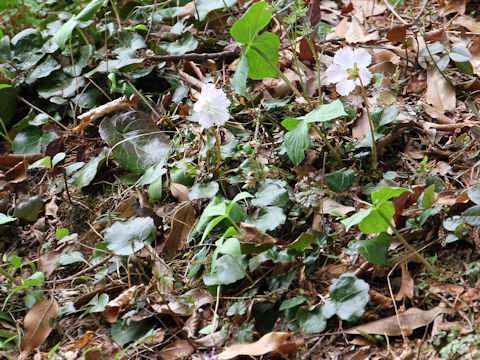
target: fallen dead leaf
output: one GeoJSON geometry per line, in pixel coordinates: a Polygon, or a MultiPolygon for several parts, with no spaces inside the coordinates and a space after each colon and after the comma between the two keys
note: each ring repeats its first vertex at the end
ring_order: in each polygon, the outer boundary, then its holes
{"type": "Polygon", "coordinates": [[[464,15],[456,18],[454,19],[452,24],[455,25],[462,26],[466,28],[470,31],[476,33],[480,33],[480,22],[477,21],[473,18],[469,16],[464,15]]]}
{"type": "Polygon", "coordinates": [[[188,195],[189,191],[188,187],[182,184],[170,182],[170,190],[172,194],[177,200],[182,201],[189,201],[189,199],[188,195]]]}
{"type": "Polygon", "coordinates": [[[369,122],[368,115],[366,111],[362,111],[362,115],[358,118],[356,119],[352,128],[352,136],[357,139],[357,140],[362,141],[365,135],[370,133],[370,127],[369,122]]]}
{"type": "Polygon", "coordinates": [[[242,223],[239,224],[240,229],[245,238],[247,242],[258,243],[267,244],[265,243],[269,243],[273,244],[276,243],[276,239],[257,228],[256,226],[242,222],[242,223]]]}
{"type": "Polygon", "coordinates": [[[374,334],[390,336],[399,336],[403,334],[408,333],[418,328],[425,326],[434,320],[439,315],[444,313],[449,314],[454,313],[456,310],[441,306],[438,306],[430,310],[426,311],[416,308],[411,308],[402,314],[392,316],[365,324],[361,325],[345,330],[345,333],[350,334],[360,334],[363,332],[370,334],[374,334]]]}
{"type": "Polygon", "coordinates": [[[36,161],[46,156],[40,153],[31,153],[29,154],[8,154],[4,156],[0,157],[0,167],[3,167],[10,168],[14,166],[20,162],[25,161],[29,164],[31,164],[36,161]]]}
{"type": "Polygon", "coordinates": [[[405,296],[410,299],[413,299],[414,287],[414,282],[410,272],[408,270],[405,263],[402,263],[401,266],[402,275],[401,282],[402,280],[401,286],[399,291],[395,297],[395,300],[398,301],[402,300],[405,296]]]}
{"type": "Polygon", "coordinates": [[[126,305],[131,301],[137,292],[143,285],[136,285],[121,293],[121,294],[114,299],[108,302],[108,303],[105,307],[105,309],[102,314],[108,323],[113,323],[117,320],[121,310],[126,305]]]}
{"type": "Polygon", "coordinates": [[[192,203],[188,202],[177,210],[174,215],[172,222],[171,231],[166,240],[162,249],[162,253],[168,258],[172,258],[177,254],[178,250],[182,248],[185,243],[190,232],[195,222],[195,212],[192,203]]]}
{"type": "Polygon", "coordinates": [[[361,23],[355,18],[352,18],[352,22],[348,24],[348,28],[346,32],[345,37],[346,42],[350,44],[357,43],[365,43],[371,41],[375,41],[380,39],[379,31],[375,31],[370,34],[361,23]]]}
{"type": "Polygon", "coordinates": [[[441,16],[445,16],[452,13],[456,13],[461,15],[465,13],[467,0],[441,0],[439,4],[439,15],[441,16]]]}
{"type": "Polygon", "coordinates": [[[29,310],[25,317],[23,322],[26,333],[21,339],[20,348],[22,356],[27,356],[36,348],[43,343],[53,329],[53,324],[58,314],[58,303],[53,299],[49,300],[40,300],[29,310]]]}
{"type": "Polygon", "coordinates": [[[233,345],[229,347],[217,356],[220,359],[231,359],[241,355],[252,356],[258,356],[263,355],[276,350],[284,343],[287,338],[291,336],[291,333],[279,332],[272,332],[263,336],[257,341],[252,343],[246,344],[239,344],[233,345]]]}
{"type": "Polygon", "coordinates": [[[355,10],[359,10],[361,9],[366,17],[374,16],[382,14],[387,8],[385,4],[382,2],[373,1],[357,0],[351,0],[351,2],[355,10]]]}
{"type": "Polygon", "coordinates": [[[393,306],[393,301],[391,297],[388,297],[372,289],[369,290],[370,299],[385,308],[389,308],[393,306]]]}
{"type": "Polygon", "coordinates": [[[162,360],[173,360],[182,359],[188,356],[193,353],[194,349],[188,341],[184,340],[178,340],[173,343],[168,345],[161,350],[158,354],[162,360]]]}
{"type": "Polygon", "coordinates": [[[451,84],[441,75],[434,65],[429,65],[427,72],[427,84],[426,101],[439,111],[453,110],[456,106],[456,101],[455,90],[451,84]]]}
{"type": "Polygon", "coordinates": [[[355,211],[355,208],[351,206],[346,206],[341,204],[330,198],[323,198],[321,204],[319,208],[320,213],[324,214],[328,214],[333,210],[337,210],[342,216],[346,215],[351,212],[355,211]]]}

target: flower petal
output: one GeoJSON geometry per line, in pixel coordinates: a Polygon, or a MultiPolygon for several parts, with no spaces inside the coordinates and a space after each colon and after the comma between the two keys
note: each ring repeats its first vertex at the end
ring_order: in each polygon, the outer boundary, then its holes
{"type": "MultiPolygon", "coordinates": [[[[370,70],[361,68],[363,69],[359,69],[359,76],[363,84],[363,86],[365,86],[369,85],[373,76],[370,70]]],[[[360,85],[360,81],[358,78],[355,83],[358,85],[360,85]]]]}
{"type": "Polygon", "coordinates": [[[344,79],[336,84],[336,90],[339,95],[344,96],[348,95],[351,91],[355,89],[356,85],[354,81],[352,80],[344,79]]]}
{"type": "Polygon", "coordinates": [[[198,119],[199,124],[203,126],[205,128],[209,128],[215,124],[215,117],[211,114],[207,112],[200,112],[198,119]]]}
{"type": "Polygon", "coordinates": [[[335,64],[332,64],[327,68],[326,73],[329,83],[335,83],[339,82],[344,79],[348,78],[348,74],[344,68],[339,65],[335,64]]]}
{"type": "Polygon", "coordinates": [[[353,68],[354,63],[354,59],[353,57],[354,53],[351,48],[345,47],[346,48],[339,49],[336,53],[334,57],[334,63],[339,65],[345,69],[353,68]]]}
{"type": "Polygon", "coordinates": [[[364,49],[363,48],[359,48],[359,49],[354,50],[352,55],[353,61],[357,63],[357,67],[360,69],[362,68],[366,68],[371,64],[372,58],[370,54],[364,49]]]}

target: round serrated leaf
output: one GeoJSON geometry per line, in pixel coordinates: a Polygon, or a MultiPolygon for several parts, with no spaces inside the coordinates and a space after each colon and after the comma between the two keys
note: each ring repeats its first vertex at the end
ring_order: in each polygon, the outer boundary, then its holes
{"type": "Polygon", "coordinates": [[[105,243],[108,249],[117,255],[130,255],[142,249],[146,244],[150,244],[153,240],[154,234],[156,229],[152,218],[148,217],[136,218],[126,223],[120,222],[116,222],[109,228],[107,230],[105,234],[105,243]]]}

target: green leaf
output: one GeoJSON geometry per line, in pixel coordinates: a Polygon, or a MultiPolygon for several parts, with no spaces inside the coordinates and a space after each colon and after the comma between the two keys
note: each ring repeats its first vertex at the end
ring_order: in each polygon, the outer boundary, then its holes
{"type": "Polygon", "coordinates": [[[192,33],[188,32],[181,39],[175,42],[169,44],[165,46],[165,50],[169,52],[170,54],[175,55],[182,55],[188,52],[190,52],[196,49],[198,45],[198,41],[192,33]]]}
{"type": "Polygon", "coordinates": [[[383,107],[376,107],[375,111],[372,114],[372,121],[376,124],[380,126],[383,126],[392,123],[397,118],[399,111],[397,106],[395,105],[391,105],[393,106],[383,107]]]}
{"type": "Polygon", "coordinates": [[[163,179],[161,175],[157,180],[150,184],[150,185],[148,189],[149,199],[154,201],[163,199],[162,198],[163,188],[163,179]]]}
{"type": "Polygon", "coordinates": [[[462,215],[466,223],[471,226],[480,226],[480,205],[475,205],[466,210],[462,215]]]}
{"type": "Polygon", "coordinates": [[[0,225],[3,225],[14,221],[18,219],[17,218],[11,217],[6,215],[2,213],[0,213],[0,225]]]}
{"type": "MultiPolygon", "coordinates": [[[[93,55],[94,51],[93,50],[93,46],[89,44],[82,47],[77,51],[73,58],[74,65],[68,65],[63,67],[62,70],[66,73],[73,77],[81,75],[83,70],[88,64],[89,59],[93,55]]],[[[79,94],[80,96],[85,94],[79,94]]]]}
{"type": "Polygon", "coordinates": [[[232,82],[236,92],[242,96],[247,97],[246,88],[247,90],[246,84],[249,72],[249,64],[248,59],[246,55],[242,53],[234,75],[232,82]]]}
{"type": "Polygon", "coordinates": [[[435,185],[431,185],[424,191],[423,195],[422,204],[423,209],[429,209],[433,203],[435,194],[434,193],[435,189],[435,185]]]}
{"type": "Polygon", "coordinates": [[[308,123],[317,122],[327,122],[336,118],[344,116],[347,116],[343,103],[338,99],[328,104],[321,105],[306,115],[305,114],[305,118],[308,123]]]}
{"type": "Polygon", "coordinates": [[[468,61],[466,62],[455,62],[456,65],[460,72],[464,74],[473,76],[474,74],[473,68],[471,63],[468,61]]]}
{"type": "Polygon", "coordinates": [[[72,16],[68,21],[64,23],[60,29],[56,32],[53,38],[57,45],[62,49],[66,48],[66,44],[69,40],[74,29],[77,25],[78,21],[75,16],[72,16]]]}
{"type": "Polygon", "coordinates": [[[52,165],[50,156],[46,156],[45,158],[40,159],[36,161],[32,164],[28,166],[28,169],[41,168],[52,168],[52,165]]]}
{"type": "Polygon", "coordinates": [[[0,121],[7,127],[15,116],[17,105],[18,100],[17,99],[17,89],[13,87],[8,87],[0,89],[0,121]]]}
{"type": "Polygon", "coordinates": [[[361,254],[371,263],[378,265],[383,265],[387,263],[388,257],[388,249],[390,245],[392,238],[389,234],[382,232],[376,237],[370,239],[364,240],[354,240],[349,243],[349,249],[356,250],[361,254]]]}
{"type": "Polygon", "coordinates": [[[208,273],[204,275],[203,280],[206,286],[218,285],[226,285],[231,284],[245,277],[245,270],[247,266],[247,260],[246,256],[234,256],[227,254],[217,259],[215,268],[214,268],[212,273],[208,273]]]}
{"type": "Polygon", "coordinates": [[[112,226],[108,228],[105,234],[105,243],[108,249],[117,255],[130,255],[142,249],[146,244],[150,244],[153,240],[154,234],[156,229],[152,218],[148,217],[136,218],[125,223],[121,222],[115,222],[112,226]]]}
{"type": "Polygon", "coordinates": [[[169,148],[169,139],[150,119],[144,112],[131,111],[111,118],[106,118],[101,122],[99,132],[101,137],[113,150],[114,158],[126,169],[136,173],[142,173],[155,164],[166,164],[169,148]]]}
{"type": "Polygon", "coordinates": [[[441,52],[445,50],[445,48],[440,42],[436,42],[434,43],[429,45],[420,51],[419,56],[429,56],[429,52],[430,50],[430,54],[433,55],[441,52]]]}
{"type": "Polygon", "coordinates": [[[91,2],[86,5],[83,9],[76,17],[78,21],[86,21],[91,20],[100,8],[106,1],[104,0],[92,0],[91,2]]]}
{"type": "Polygon", "coordinates": [[[303,233],[301,236],[288,246],[288,250],[295,250],[300,252],[304,250],[304,249],[315,241],[315,235],[313,234],[307,233],[303,233]]]}
{"type": "Polygon", "coordinates": [[[212,199],[218,192],[219,190],[219,185],[217,182],[213,181],[208,184],[208,185],[204,183],[199,183],[193,186],[189,191],[189,192],[188,196],[190,200],[194,200],[204,198],[212,199]]]}
{"type": "Polygon", "coordinates": [[[335,314],[340,318],[347,321],[356,321],[363,315],[365,306],[368,302],[370,298],[368,293],[369,289],[369,285],[365,281],[358,279],[355,275],[347,273],[348,274],[342,274],[339,278],[332,281],[333,283],[330,289],[330,300],[327,301],[323,309],[323,314],[327,319],[331,317],[335,314]]]}
{"type": "Polygon", "coordinates": [[[302,296],[297,296],[283,301],[281,305],[280,306],[279,310],[282,311],[286,309],[288,309],[293,308],[306,302],[306,297],[302,296]]]}
{"type": "Polygon", "coordinates": [[[294,129],[285,134],[284,139],[284,144],[287,150],[287,154],[295,166],[297,166],[304,160],[305,156],[304,152],[309,148],[310,144],[309,128],[308,124],[304,119],[296,125],[294,129]]]}
{"type": "Polygon", "coordinates": [[[41,272],[35,272],[35,273],[31,275],[31,276],[24,280],[24,285],[28,287],[42,285],[46,282],[45,281],[44,274],[41,272]]]}
{"type": "Polygon", "coordinates": [[[83,254],[77,251],[74,252],[66,253],[65,253],[61,255],[58,259],[58,264],[63,265],[67,265],[79,262],[83,262],[85,258],[84,258],[83,254]]]}
{"type": "Polygon", "coordinates": [[[373,204],[378,204],[392,198],[400,196],[402,193],[407,192],[412,192],[411,190],[402,188],[398,188],[382,187],[382,188],[372,193],[371,196],[373,204]]]}
{"type": "Polygon", "coordinates": [[[371,214],[372,208],[371,208],[367,210],[363,210],[355,214],[348,218],[341,221],[341,222],[346,228],[346,232],[348,232],[351,227],[356,225],[363,221],[363,220],[371,214]]]}
{"type": "Polygon", "coordinates": [[[135,59],[122,59],[116,60],[102,61],[96,68],[85,74],[85,77],[89,78],[90,77],[97,73],[121,73],[119,72],[127,73],[132,71],[136,69],[141,65],[144,60],[143,58],[139,58],[135,59]]]}
{"type": "Polygon", "coordinates": [[[118,46],[113,49],[113,53],[117,54],[119,59],[130,59],[135,57],[136,50],[141,49],[147,47],[143,37],[138,34],[134,32],[126,31],[120,31],[118,42],[118,46]]]}
{"type": "Polygon", "coordinates": [[[370,214],[361,221],[358,226],[361,231],[366,234],[374,233],[385,232],[389,229],[391,223],[387,223],[383,218],[382,215],[385,216],[388,221],[390,221],[395,213],[395,209],[391,201],[385,201],[371,208],[370,214]]]}
{"type": "Polygon", "coordinates": [[[470,61],[473,57],[469,50],[464,46],[455,46],[450,49],[449,55],[452,60],[456,63],[461,63],[470,61]]]}
{"type": "Polygon", "coordinates": [[[109,295],[104,293],[99,296],[98,294],[87,304],[90,305],[94,305],[90,308],[90,312],[95,313],[102,312],[106,309],[105,308],[109,301],[109,295]]]}
{"type": "Polygon", "coordinates": [[[242,301],[238,301],[229,306],[229,307],[226,314],[228,316],[233,316],[237,314],[242,315],[244,315],[245,314],[247,309],[245,303],[242,301]]]}
{"type": "Polygon", "coordinates": [[[280,43],[280,39],[277,35],[270,32],[264,32],[253,41],[251,45],[244,48],[244,52],[248,58],[249,66],[249,78],[258,80],[268,77],[277,77],[278,74],[276,68],[279,56],[278,47],[280,43]]]}
{"type": "Polygon", "coordinates": [[[289,198],[288,193],[286,189],[286,184],[284,181],[272,179],[268,179],[260,182],[259,186],[254,198],[251,202],[252,205],[258,207],[265,207],[270,205],[279,206],[285,206],[287,203],[289,198]]]}
{"type": "Polygon", "coordinates": [[[70,178],[68,182],[75,184],[78,188],[82,188],[90,184],[95,177],[97,172],[108,157],[108,149],[103,149],[101,153],[97,157],[93,158],[77,172],[70,178]]]}
{"type": "Polygon", "coordinates": [[[469,199],[477,205],[480,205],[480,188],[478,187],[469,187],[467,192],[469,199]]]}
{"type": "Polygon", "coordinates": [[[63,98],[67,98],[75,96],[77,92],[77,90],[84,86],[85,82],[84,78],[80,76],[75,78],[70,76],[61,70],[57,70],[41,81],[38,86],[38,93],[42,98],[48,99],[54,96],[59,96],[63,98]]]}
{"type": "Polygon", "coordinates": [[[112,340],[121,347],[123,347],[128,343],[139,340],[149,333],[153,329],[155,329],[158,325],[158,321],[153,316],[137,322],[130,321],[126,322],[119,320],[112,325],[110,333],[112,340]]]}
{"type": "Polygon", "coordinates": [[[14,217],[22,219],[33,222],[38,219],[38,215],[44,204],[41,196],[37,195],[21,202],[17,204],[14,210],[13,215],[14,217]]]}
{"type": "Polygon", "coordinates": [[[326,175],[325,177],[328,187],[333,191],[338,193],[343,192],[347,190],[351,187],[355,180],[355,172],[350,169],[343,168],[343,169],[337,171],[333,173],[326,175]]]}
{"type": "Polygon", "coordinates": [[[224,7],[230,8],[236,4],[238,0],[196,0],[196,11],[195,18],[200,21],[204,21],[206,17],[211,11],[226,8],[224,7]]]}
{"type": "Polygon", "coordinates": [[[147,185],[151,184],[161,177],[162,175],[166,174],[167,170],[164,165],[166,165],[162,162],[153,165],[145,171],[145,172],[138,180],[137,186],[140,186],[147,185]]]}
{"type": "Polygon", "coordinates": [[[303,307],[298,310],[296,314],[295,318],[298,322],[300,327],[300,332],[306,334],[317,334],[323,332],[325,329],[327,324],[327,320],[323,314],[323,309],[319,305],[310,311],[303,307]]]}
{"type": "Polygon", "coordinates": [[[47,56],[44,60],[37,65],[33,70],[28,73],[25,79],[25,84],[30,84],[34,83],[38,79],[47,77],[54,71],[60,68],[60,64],[57,62],[53,56],[47,56]]]}
{"type": "Polygon", "coordinates": [[[245,45],[250,45],[258,34],[270,21],[273,13],[267,10],[266,11],[267,3],[263,1],[252,5],[242,17],[236,21],[234,25],[231,27],[230,32],[233,38],[238,42],[245,45]]]}
{"type": "Polygon", "coordinates": [[[246,223],[254,226],[263,231],[271,231],[275,230],[279,226],[285,223],[286,219],[286,216],[283,209],[277,206],[266,206],[268,207],[261,208],[258,214],[256,219],[249,217],[245,220],[246,223]]]}
{"type": "Polygon", "coordinates": [[[18,133],[13,142],[13,149],[14,153],[19,154],[25,154],[39,152],[43,152],[43,151],[49,143],[59,137],[56,133],[52,132],[44,132],[40,129],[35,127],[28,127],[18,133]]]}
{"type": "Polygon", "coordinates": [[[46,53],[42,47],[44,42],[42,38],[41,34],[38,30],[29,28],[20,32],[12,38],[11,42],[13,53],[13,60],[15,61],[15,65],[21,70],[25,70],[29,69],[38,63],[46,53]]]}

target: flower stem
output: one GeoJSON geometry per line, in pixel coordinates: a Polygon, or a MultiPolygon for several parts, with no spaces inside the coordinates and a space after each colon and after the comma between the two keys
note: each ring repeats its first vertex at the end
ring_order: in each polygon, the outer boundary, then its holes
{"type": "Polygon", "coordinates": [[[378,211],[378,213],[389,226],[400,241],[405,247],[413,253],[416,254],[417,258],[432,272],[436,275],[436,271],[430,263],[420,254],[414,249],[400,233],[394,225],[388,219],[381,211],[378,211]]]}
{"type": "Polygon", "coordinates": [[[368,104],[366,93],[361,77],[359,75],[358,79],[360,80],[360,84],[362,95],[364,102],[367,115],[369,122],[370,129],[372,141],[372,149],[374,161],[373,164],[373,169],[376,170],[378,166],[378,156],[377,151],[376,142],[374,134],[374,124],[372,120],[368,104]]]}
{"type": "Polygon", "coordinates": [[[217,158],[216,165],[214,170],[215,174],[218,170],[220,166],[221,158],[221,146],[220,148],[221,141],[220,137],[215,127],[211,127],[212,131],[215,137],[216,142],[217,154],[217,158]]]}
{"type": "Polygon", "coordinates": [[[342,160],[339,154],[336,150],[328,141],[325,134],[322,131],[315,123],[311,123],[311,125],[314,129],[319,135],[322,139],[328,148],[329,150],[334,156],[341,167],[345,166],[344,165],[342,160]]]}

